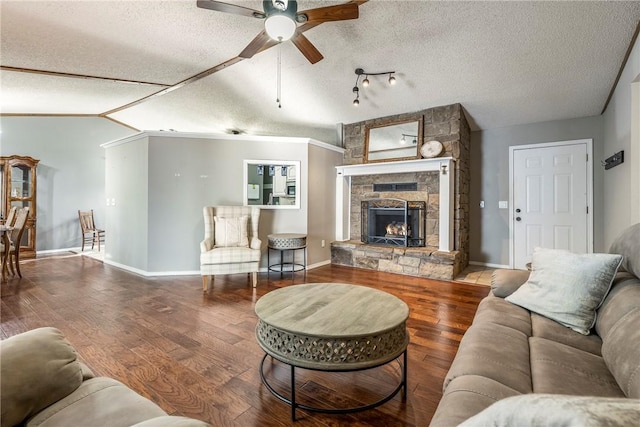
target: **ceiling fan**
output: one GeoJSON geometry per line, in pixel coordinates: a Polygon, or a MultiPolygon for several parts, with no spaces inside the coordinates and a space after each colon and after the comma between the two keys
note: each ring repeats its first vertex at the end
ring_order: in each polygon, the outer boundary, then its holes
{"type": "Polygon", "coordinates": [[[323,59],[322,55],[312,43],[304,36],[302,32],[319,24],[325,22],[355,19],[359,17],[358,8],[358,3],[354,2],[306,10],[297,12],[297,0],[263,0],[263,12],[257,10],[214,0],[197,0],[197,7],[220,12],[236,14],[265,20],[265,29],[259,33],[238,56],[244,58],[251,58],[256,54],[276,44],[290,39],[305,57],[313,64],[323,59]]]}

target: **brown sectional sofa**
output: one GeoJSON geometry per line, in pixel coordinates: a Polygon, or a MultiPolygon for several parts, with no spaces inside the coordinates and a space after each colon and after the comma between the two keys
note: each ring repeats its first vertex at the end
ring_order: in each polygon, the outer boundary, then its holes
{"type": "MultiPolygon", "coordinates": [[[[594,425],[605,424],[595,409],[600,398],[608,404],[621,404],[626,408],[624,414],[613,411],[615,416],[620,415],[616,425],[627,425],[626,420],[634,420],[640,426],[640,327],[640,223],[625,232],[614,245],[611,252],[623,255],[623,262],[610,290],[597,312],[596,323],[590,335],[583,335],[543,316],[531,312],[504,299],[529,279],[529,272],[516,270],[496,270],[492,279],[492,293],[480,303],[472,325],[464,335],[456,356],[444,381],[442,398],[431,422],[432,427],[457,425],[468,419],[467,425],[501,424],[494,419],[507,408],[512,412],[509,424],[516,423],[518,412],[527,413],[526,400],[548,394],[555,395],[550,401],[563,401],[570,402],[563,408],[571,408],[571,396],[596,396],[581,408],[577,403],[572,406],[577,411],[588,412],[594,425]],[[513,396],[519,396],[486,417],[481,414],[471,419],[497,402],[513,396]]],[[[538,418],[530,424],[553,425],[553,419],[538,418]]],[[[571,425],[580,425],[588,422],[583,420],[575,422],[571,425]]],[[[539,415],[551,410],[540,408],[539,415]]],[[[611,415],[611,407],[602,410],[611,415]]]]}
{"type": "Polygon", "coordinates": [[[95,377],[88,367],[77,360],[76,351],[58,329],[48,327],[35,329],[9,338],[0,342],[1,426],[50,427],[60,426],[115,427],[208,427],[208,423],[186,417],[170,416],[157,405],[115,380],[107,377],[95,377]]]}

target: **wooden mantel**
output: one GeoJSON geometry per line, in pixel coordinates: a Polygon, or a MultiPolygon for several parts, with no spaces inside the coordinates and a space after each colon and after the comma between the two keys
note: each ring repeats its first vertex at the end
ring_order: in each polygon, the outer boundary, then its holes
{"type": "Polygon", "coordinates": [[[337,166],[336,185],[336,240],[342,241],[349,240],[351,195],[351,176],[376,175],[398,173],[439,171],[440,175],[439,186],[440,201],[439,208],[439,251],[454,251],[454,164],[455,160],[449,156],[440,158],[428,159],[337,166]]]}

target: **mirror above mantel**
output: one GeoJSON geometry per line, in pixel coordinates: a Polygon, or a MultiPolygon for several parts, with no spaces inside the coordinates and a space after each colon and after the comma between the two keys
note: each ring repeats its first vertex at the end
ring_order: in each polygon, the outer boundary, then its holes
{"type": "Polygon", "coordinates": [[[248,206],[255,206],[266,209],[300,209],[300,161],[270,160],[244,160],[244,184],[243,205],[248,206]]]}
{"type": "Polygon", "coordinates": [[[420,148],[422,143],[423,127],[422,116],[419,116],[398,121],[391,121],[374,125],[367,125],[365,131],[364,160],[367,163],[417,159],[420,159],[420,148]]]}

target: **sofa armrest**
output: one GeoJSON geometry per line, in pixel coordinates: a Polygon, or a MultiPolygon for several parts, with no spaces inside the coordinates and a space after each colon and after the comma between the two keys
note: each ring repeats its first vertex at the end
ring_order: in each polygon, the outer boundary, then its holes
{"type": "Polygon", "coordinates": [[[50,327],[36,329],[13,336],[0,342],[1,385],[0,390],[1,426],[23,425],[24,421],[50,405],[62,399],[72,393],[82,384],[83,372],[75,350],[65,338],[60,330],[50,327]]]}
{"type": "Polygon", "coordinates": [[[261,248],[261,241],[260,239],[256,237],[252,237],[250,244],[250,248],[260,250],[261,248]]]}
{"type": "Polygon", "coordinates": [[[201,253],[207,252],[214,248],[214,244],[213,239],[211,238],[205,238],[200,244],[201,253]]]}
{"type": "Polygon", "coordinates": [[[491,280],[491,286],[493,294],[498,297],[504,298],[510,295],[518,289],[523,284],[528,280],[530,273],[529,271],[523,270],[498,269],[493,272],[491,280]]]}

